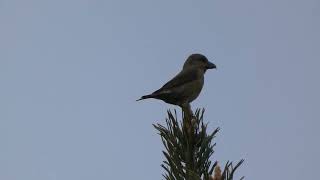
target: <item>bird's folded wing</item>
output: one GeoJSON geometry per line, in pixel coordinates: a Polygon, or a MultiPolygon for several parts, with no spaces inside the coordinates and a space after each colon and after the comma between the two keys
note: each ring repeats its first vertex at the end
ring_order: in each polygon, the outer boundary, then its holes
{"type": "Polygon", "coordinates": [[[186,84],[187,83],[194,81],[200,78],[199,75],[198,70],[194,68],[187,69],[183,70],[172,79],[168,82],[162,87],[158,90],[153,93],[155,93],[172,89],[173,88],[181,86],[186,84]]]}

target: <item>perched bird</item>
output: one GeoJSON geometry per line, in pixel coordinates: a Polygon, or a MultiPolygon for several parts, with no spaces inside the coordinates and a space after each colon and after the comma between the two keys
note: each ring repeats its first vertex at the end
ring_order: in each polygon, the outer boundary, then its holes
{"type": "Polygon", "coordinates": [[[143,96],[136,101],[139,101],[145,99],[152,98],[162,100],[167,103],[180,106],[184,110],[192,113],[190,103],[198,97],[202,89],[204,82],[204,75],[207,70],[210,69],[216,68],[215,64],[209,62],[207,58],[203,55],[199,54],[193,54],[188,57],[183,66],[183,69],[172,79],[160,88],[151,94],[143,96]]]}

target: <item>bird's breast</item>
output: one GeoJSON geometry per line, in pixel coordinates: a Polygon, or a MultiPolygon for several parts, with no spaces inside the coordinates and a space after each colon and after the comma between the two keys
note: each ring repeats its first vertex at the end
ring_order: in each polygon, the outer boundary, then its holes
{"type": "Polygon", "coordinates": [[[204,82],[203,79],[203,78],[196,81],[191,85],[191,89],[193,89],[193,93],[191,93],[192,95],[190,97],[189,102],[191,102],[196,99],[199,95],[203,87],[204,82]]]}
{"type": "Polygon", "coordinates": [[[203,87],[204,81],[204,79],[203,78],[199,78],[199,79],[192,81],[184,85],[183,89],[181,90],[181,94],[184,98],[183,97],[184,102],[188,102],[189,103],[196,99],[199,95],[203,87]]]}

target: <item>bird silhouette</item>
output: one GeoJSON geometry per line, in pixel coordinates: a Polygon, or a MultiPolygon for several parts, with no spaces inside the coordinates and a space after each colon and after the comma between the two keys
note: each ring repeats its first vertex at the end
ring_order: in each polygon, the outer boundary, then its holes
{"type": "Polygon", "coordinates": [[[210,62],[204,55],[200,54],[193,54],[188,57],[183,66],[183,68],[174,78],[169,81],[159,89],[150,94],[142,96],[138,101],[146,99],[151,98],[162,100],[167,103],[180,106],[184,112],[192,113],[190,103],[198,97],[203,87],[204,81],[204,75],[207,70],[216,68],[216,65],[210,62]]]}

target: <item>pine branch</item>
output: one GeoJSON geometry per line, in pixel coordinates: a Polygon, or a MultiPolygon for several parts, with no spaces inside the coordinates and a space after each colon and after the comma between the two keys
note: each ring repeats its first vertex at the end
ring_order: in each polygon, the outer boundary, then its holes
{"type": "MultiPolygon", "coordinates": [[[[182,121],[178,121],[176,109],[173,114],[171,111],[167,111],[168,115],[166,119],[166,126],[159,124],[152,124],[158,131],[166,151],[162,151],[166,159],[162,165],[165,171],[163,177],[167,180],[213,180],[212,176],[213,172],[217,166],[217,160],[213,164],[210,158],[214,152],[213,148],[216,144],[212,144],[212,140],[221,129],[217,128],[211,133],[207,133],[207,125],[203,121],[204,108],[203,110],[197,109],[193,117],[185,113],[182,116],[182,121]]],[[[227,162],[223,172],[218,180],[233,180],[233,176],[236,170],[243,162],[242,160],[233,167],[232,162],[227,162]]]]}

